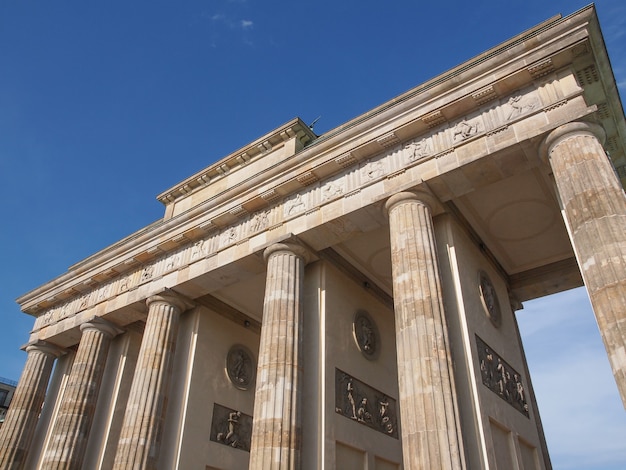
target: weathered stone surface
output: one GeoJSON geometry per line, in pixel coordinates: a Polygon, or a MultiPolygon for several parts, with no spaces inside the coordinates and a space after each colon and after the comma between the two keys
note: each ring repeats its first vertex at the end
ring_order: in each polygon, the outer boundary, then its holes
{"type": "Polygon", "coordinates": [[[266,249],[264,255],[268,265],[258,365],[250,464],[250,469],[300,469],[301,414],[302,352],[301,347],[302,325],[302,295],[305,259],[302,247],[287,244],[275,244],[266,249]]]}
{"type": "Polygon", "coordinates": [[[147,301],[149,311],[123,424],[114,465],[114,469],[127,469],[131,468],[150,469],[156,468],[167,401],[167,397],[180,315],[188,306],[186,302],[172,292],[167,292],[149,297],[147,301]]]}
{"type": "Polygon", "coordinates": [[[625,407],[626,401],[626,195],[600,142],[604,139],[604,131],[599,125],[580,122],[572,122],[554,130],[545,140],[545,150],[551,166],[581,272],[587,288],[614,375],[625,407]]]}
{"type": "Polygon", "coordinates": [[[463,469],[459,442],[450,352],[449,348],[431,214],[428,202],[431,198],[429,194],[404,192],[392,196],[386,204],[389,215],[394,297],[396,320],[396,339],[402,432],[404,469],[463,469]]]}
{"type": "Polygon", "coordinates": [[[69,379],[59,412],[56,418],[49,443],[44,455],[42,468],[47,470],[60,469],[81,469],[90,430],[111,340],[116,335],[122,332],[114,325],[97,317],[81,325],[82,336],[70,374],[69,379]]]}
{"type": "Polygon", "coordinates": [[[0,467],[9,470],[17,470],[23,468],[45,396],[47,386],[55,359],[63,352],[54,345],[39,341],[26,346],[28,357],[20,380],[4,423],[0,429],[0,467]]]}

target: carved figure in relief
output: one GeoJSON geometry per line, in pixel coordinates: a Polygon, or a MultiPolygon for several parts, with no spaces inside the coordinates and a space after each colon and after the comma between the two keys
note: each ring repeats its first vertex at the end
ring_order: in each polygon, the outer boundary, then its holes
{"type": "Polygon", "coordinates": [[[489,388],[493,388],[494,384],[495,371],[493,359],[493,355],[489,349],[485,349],[485,358],[481,362],[480,368],[483,375],[483,381],[489,388]]]}
{"type": "Polygon", "coordinates": [[[457,140],[464,140],[478,133],[479,131],[479,126],[478,122],[469,122],[464,119],[455,126],[453,134],[453,139],[456,143],[457,140]]]}
{"type": "Polygon", "coordinates": [[[292,215],[292,214],[304,211],[306,209],[306,205],[301,195],[297,194],[295,198],[287,203],[287,215],[292,215]]]}
{"type": "Polygon", "coordinates": [[[498,358],[498,367],[497,365],[496,370],[498,373],[498,389],[500,393],[500,395],[504,396],[504,392],[506,391],[506,369],[502,363],[502,359],[498,358]]]}
{"type": "Polygon", "coordinates": [[[368,411],[368,401],[366,397],[364,397],[361,401],[358,409],[356,414],[357,416],[357,421],[363,423],[367,422],[371,422],[371,415],[368,411]]]}
{"type": "Polygon", "coordinates": [[[405,147],[408,153],[408,157],[409,161],[414,161],[426,156],[431,155],[432,151],[430,147],[430,143],[424,138],[417,142],[408,143],[405,147]]]}
{"type": "Polygon", "coordinates": [[[88,299],[88,297],[90,296],[86,295],[82,297],[79,305],[78,310],[81,310],[87,307],[88,299]]]}
{"type": "Polygon", "coordinates": [[[510,97],[506,105],[508,109],[505,117],[507,121],[512,119],[526,112],[536,108],[538,104],[536,98],[531,96],[518,95],[510,97]]]}
{"type": "Polygon", "coordinates": [[[198,258],[202,255],[204,255],[205,247],[204,249],[205,241],[206,240],[199,240],[193,245],[191,253],[191,259],[194,260],[198,258]]]}
{"type": "Polygon", "coordinates": [[[264,211],[257,213],[253,218],[250,227],[250,232],[255,232],[263,230],[269,225],[269,211],[264,211]]]}
{"type": "Polygon", "coordinates": [[[383,397],[379,402],[379,413],[380,423],[384,431],[388,434],[392,434],[394,430],[393,425],[389,416],[388,415],[389,401],[387,397],[383,397]]]}
{"type": "Polygon", "coordinates": [[[234,226],[225,230],[220,236],[220,246],[226,246],[230,244],[235,242],[237,239],[237,230],[235,226],[234,226]]]}
{"type": "Polygon", "coordinates": [[[129,276],[126,276],[120,280],[118,291],[120,293],[127,291],[129,287],[129,276]]]}
{"type": "Polygon", "coordinates": [[[354,387],[352,381],[353,380],[349,380],[347,384],[347,397],[351,407],[352,415],[352,419],[357,419],[356,402],[355,404],[354,395],[354,387]]]}
{"type": "Polygon", "coordinates": [[[153,277],[154,265],[148,265],[146,266],[145,266],[142,272],[141,279],[141,281],[145,281],[150,279],[153,277]]]}
{"type": "Polygon", "coordinates": [[[165,269],[166,271],[170,270],[174,268],[180,264],[181,255],[182,254],[178,253],[174,255],[169,257],[166,264],[165,269]]]}
{"type": "Polygon", "coordinates": [[[515,385],[516,391],[516,399],[521,406],[527,411],[528,407],[525,397],[525,392],[524,387],[518,374],[514,374],[515,385]]]}
{"type": "Polygon", "coordinates": [[[370,162],[365,166],[364,171],[364,175],[369,179],[374,179],[380,177],[384,175],[384,169],[382,161],[373,161],[375,162],[370,162]]]}
{"type": "Polygon", "coordinates": [[[344,190],[342,186],[333,181],[331,181],[323,186],[322,191],[322,199],[327,200],[339,195],[343,194],[344,190]]]}
{"type": "Polygon", "coordinates": [[[109,285],[103,286],[99,291],[97,299],[97,302],[100,302],[104,300],[109,296],[110,284],[109,285]]]}
{"type": "Polygon", "coordinates": [[[238,411],[229,413],[227,428],[226,432],[222,432],[217,434],[217,440],[231,446],[236,448],[240,446],[239,439],[237,432],[237,428],[239,427],[239,420],[241,416],[241,412],[238,411]]]}

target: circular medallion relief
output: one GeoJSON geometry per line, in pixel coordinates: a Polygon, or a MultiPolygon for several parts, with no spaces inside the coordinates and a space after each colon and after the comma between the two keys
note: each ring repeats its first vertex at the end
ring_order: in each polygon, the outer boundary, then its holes
{"type": "Polygon", "coordinates": [[[487,316],[495,327],[499,328],[501,324],[501,313],[499,301],[494,287],[488,275],[483,271],[479,271],[479,288],[481,300],[487,316]]]}
{"type": "Polygon", "coordinates": [[[254,382],[256,367],[254,357],[250,350],[244,346],[236,344],[232,346],[227,354],[226,363],[226,370],[228,377],[234,386],[242,390],[248,390],[254,382]]]}
{"type": "Polygon", "coordinates": [[[364,356],[368,359],[373,360],[377,358],[380,350],[380,336],[378,328],[376,324],[369,314],[363,310],[358,310],[355,315],[353,325],[353,334],[358,347],[364,356]]]}

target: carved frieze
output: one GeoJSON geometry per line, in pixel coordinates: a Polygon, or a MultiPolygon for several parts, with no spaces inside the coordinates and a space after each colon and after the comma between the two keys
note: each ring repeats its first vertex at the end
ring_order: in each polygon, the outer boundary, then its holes
{"type": "Polygon", "coordinates": [[[539,107],[540,105],[538,98],[532,94],[520,95],[511,96],[503,107],[504,109],[505,120],[510,121],[531,111],[539,107]]]}
{"type": "Polygon", "coordinates": [[[345,183],[343,178],[331,180],[322,185],[322,201],[328,201],[340,196],[342,196],[345,192],[345,183]]]}
{"type": "MultiPolygon", "coordinates": [[[[307,187],[286,197],[277,189],[267,189],[260,196],[268,206],[248,214],[241,204],[229,211],[229,223],[234,215],[238,220],[225,228],[206,220],[189,231],[194,235],[188,237],[179,235],[132,256],[117,265],[123,269],[116,268],[105,276],[97,277],[97,272],[87,284],[76,286],[76,297],[59,304],[60,299],[47,299],[39,304],[40,315],[35,324],[35,330],[74,315],[79,312],[159,278],[164,274],[202,260],[260,233],[280,226],[288,219],[310,213],[325,204],[331,204],[340,199],[358,195],[363,188],[376,183],[386,176],[402,174],[407,168],[429,158],[436,158],[450,152],[476,137],[505,129],[516,120],[545,109],[559,97],[555,85],[549,82],[540,85],[541,97],[537,89],[522,90],[511,96],[489,101],[480,114],[475,113],[462,117],[453,125],[441,126],[447,121],[440,110],[421,117],[431,130],[401,146],[396,144],[397,133],[388,133],[383,136],[384,143],[393,142],[392,147],[362,162],[350,151],[333,160],[346,170],[320,182],[312,172],[300,174],[300,182],[307,187]]],[[[492,90],[488,87],[476,93],[475,100],[493,96],[492,90]]],[[[585,76],[594,77],[594,71],[585,69],[585,76]]]]}
{"type": "Polygon", "coordinates": [[[480,133],[485,129],[482,123],[479,118],[473,118],[468,120],[464,118],[457,123],[454,127],[452,131],[452,138],[453,144],[461,142],[480,133]]]}
{"type": "Polygon", "coordinates": [[[382,160],[372,160],[367,162],[362,166],[361,171],[362,180],[365,182],[378,179],[385,175],[386,171],[382,160]]]}
{"type": "Polygon", "coordinates": [[[356,422],[394,438],[398,439],[396,400],[336,368],[335,387],[335,412],[356,422]]]}
{"type": "Polygon", "coordinates": [[[433,154],[433,149],[432,140],[429,136],[429,138],[422,138],[419,140],[412,141],[406,144],[404,148],[406,157],[409,162],[414,162],[420,160],[433,154]]]}
{"type": "Polygon", "coordinates": [[[476,334],[476,341],[481,374],[483,384],[525,416],[529,418],[529,408],[527,402],[525,388],[521,375],[505,361],[490,347],[479,337],[476,334]]]}
{"type": "Polygon", "coordinates": [[[245,414],[240,411],[214,403],[210,434],[210,440],[233,448],[245,451],[250,452],[253,419],[252,416],[245,414]]]}
{"type": "Polygon", "coordinates": [[[284,205],[284,216],[289,217],[301,213],[305,212],[308,208],[307,201],[308,197],[308,193],[299,193],[294,196],[286,201],[284,205]]]}

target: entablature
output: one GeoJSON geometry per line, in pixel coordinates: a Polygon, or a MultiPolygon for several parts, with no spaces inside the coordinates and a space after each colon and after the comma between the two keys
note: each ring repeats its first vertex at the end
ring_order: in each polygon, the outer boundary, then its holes
{"type": "MultiPolygon", "coordinates": [[[[598,107],[590,107],[585,98],[585,84],[579,83],[578,75],[586,72],[575,65],[594,61],[597,38],[590,39],[587,11],[579,17],[551,21],[459,67],[320,137],[306,147],[296,148],[267,167],[262,166],[264,142],[273,148],[293,139],[312,139],[312,133],[298,118],[181,183],[158,197],[167,205],[188,199],[227,174],[233,175],[255,159],[259,169],[242,182],[224,187],[181,212],[172,211],[163,219],[72,267],[69,272],[18,299],[24,311],[39,317],[36,328],[64,318],[179,270],[190,270],[204,260],[203,269],[211,269],[226,260],[246,256],[276,235],[281,236],[288,224],[293,232],[310,228],[310,223],[326,223],[332,216],[318,217],[324,208],[341,203],[343,214],[367,200],[375,200],[369,193],[378,186],[406,187],[426,180],[442,202],[471,190],[482,176],[467,176],[461,185],[452,186],[442,176],[489,154],[533,140],[569,120],[598,115],[598,107]]],[[[541,165],[540,160],[531,156],[523,163],[528,166],[541,165]]],[[[623,120],[623,115],[615,117],[611,107],[605,119],[623,120]]]]}

